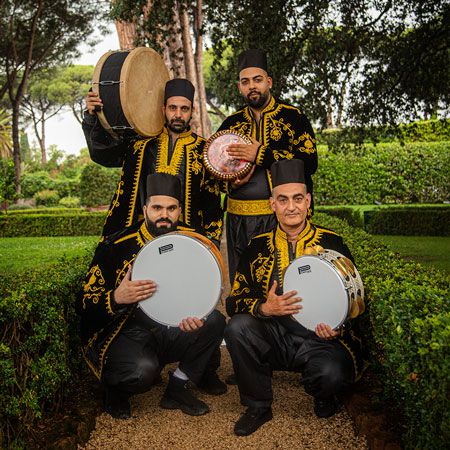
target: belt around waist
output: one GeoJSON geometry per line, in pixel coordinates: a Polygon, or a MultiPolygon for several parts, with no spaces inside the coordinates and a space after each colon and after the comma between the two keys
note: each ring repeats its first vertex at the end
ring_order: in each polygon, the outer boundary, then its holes
{"type": "Polygon", "coordinates": [[[227,200],[227,212],[232,214],[239,215],[246,215],[250,216],[257,215],[264,215],[273,214],[270,204],[268,199],[260,200],[240,200],[229,198],[227,200]]]}

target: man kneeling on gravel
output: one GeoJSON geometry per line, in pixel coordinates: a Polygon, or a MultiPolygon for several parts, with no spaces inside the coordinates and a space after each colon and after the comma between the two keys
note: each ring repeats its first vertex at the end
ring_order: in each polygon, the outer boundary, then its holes
{"type": "MultiPolygon", "coordinates": [[[[317,416],[323,418],[332,416],[339,410],[336,395],[360,375],[362,368],[360,341],[348,322],[345,327],[335,330],[325,323],[318,323],[314,331],[309,330],[291,317],[302,310],[301,291],[282,292],[283,275],[292,261],[317,246],[336,251],[353,260],[348,248],[336,233],[311,223],[307,218],[311,197],[307,190],[302,160],[293,159],[276,161],[271,168],[273,188],[270,203],[279,223],[272,231],[255,236],[241,256],[230,295],[226,303],[227,312],[231,317],[225,331],[225,340],[231,356],[242,403],[247,409],[236,423],[234,429],[235,435],[244,436],[253,433],[266,422],[272,419],[272,373],[275,369],[302,372],[302,382],[306,392],[314,397],[314,411],[317,416]]],[[[354,316],[363,311],[363,301],[354,316]]],[[[333,298],[333,292],[329,292],[330,302],[333,298]]],[[[304,266],[306,272],[311,266],[304,266]]]]}
{"type": "Polygon", "coordinates": [[[84,355],[88,365],[105,387],[104,409],[114,418],[125,419],[131,416],[129,399],[131,395],[145,392],[160,379],[160,372],[167,363],[179,362],[178,368],[169,374],[169,383],[160,402],[161,407],[167,409],[179,409],[190,415],[202,415],[210,411],[208,406],[196,397],[189,388],[189,380],[196,384],[199,389],[207,394],[218,395],[226,392],[226,385],[218,378],[216,371],[220,363],[220,347],[225,326],[225,317],[215,309],[205,321],[191,316],[181,321],[179,328],[163,326],[152,320],[137,306],[139,302],[152,296],[158,287],[153,280],[131,280],[131,266],[138,252],[149,240],[171,231],[187,229],[179,224],[182,194],[180,178],[168,174],[156,173],[148,176],[146,201],[143,221],[107,237],[97,248],[76,305],[77,311],[81,316],[81,334],[84,355]]]}

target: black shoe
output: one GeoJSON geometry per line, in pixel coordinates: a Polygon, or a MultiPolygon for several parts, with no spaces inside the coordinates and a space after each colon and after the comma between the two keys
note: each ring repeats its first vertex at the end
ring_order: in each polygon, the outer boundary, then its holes
{"type": "Polygon", "coordinates": [[[169,372],[169,383],[160,402],[160,407],[167,409],[179,409],[189,415],[197,416],[205,414],[210,411],[208,406],[203,402],[195,397],[188,386],[188,382],[175,377],[172,372],[169,372]]]}
{"type": "Polygon", "coordinates": [[[236,375],[233,373],[229,375],[225,378],[225,383],[229,385],[237,385],[237,382],[236,375]]]}
{"type": "Polygon", "coordinates": [[[220,380],[215,371],[211,373],[205,373],[200,381],[197,385],[198,389],[207,394],[212,395],[221,395],[227,392],[227,387],[225,383],[220,380]]]}
{"type": "Polygon", "coordinates": [[[115,389],[107,387],[104,396],[104,410],[114,418],[119,419],[127,419],[131,417],[131,412],[129,400],[129,395],[125,393],[115,389]]]}
{"type": "Polygon", "coordinates": [[[272,410],[269,406],[269,408],[248,408],[247,410],[240,418],[236,423],[234,429],[234,433],[239,436],[247,436],[253,433],[265,423],[273,418],[272,410]]]}
{"type": "Polygon", "coordinates": [[[339,410],[339,406],[334,397],[330,397],[326,399],[322,399],[314,398],[314,411],[317,417],[322,418],[328,418],[334,415],[339,410]]]}

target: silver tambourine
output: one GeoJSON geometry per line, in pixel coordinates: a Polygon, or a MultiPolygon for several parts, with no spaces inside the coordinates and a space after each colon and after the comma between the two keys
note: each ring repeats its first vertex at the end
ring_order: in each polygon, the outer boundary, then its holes
{"type": "Polygon", "coordinates": [[[229,156],[227,152],[228,146],[235,143],[244,144],[251,144],[251,140],[247,136],[228,130],[223,130],[212,135],[207,141],[203,152],[205,166],[208,171],[215,177],[221,180],[227,181],[231,181],[236,179],[245,177],[250,171],[252,167],[252,163],[244,160],[235,159],[229,156]]]}

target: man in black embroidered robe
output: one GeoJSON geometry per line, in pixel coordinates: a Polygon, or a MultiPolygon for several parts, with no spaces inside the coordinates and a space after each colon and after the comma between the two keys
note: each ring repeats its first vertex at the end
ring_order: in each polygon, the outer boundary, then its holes
{"type": "Polygon", "coordinates": [[[259,49],[249,49],[238,56],[239,77],[238,88],[247,104],[247,106],[228,117],[220,126],[219,131],[228,129],[246,135],[252,139],[252,144],[235,144],[229,146],[228,153],[233,157],[254,163],[253,169],[248,176],[233,183],[226,183],[222,189],[227,193],[227,244],[230,281],[232,282],[240,255],[252,237],[275,226],[276,221],[269,204],[271,185],[270,168],[273,162],[282,159],[300,159],[304,161],[306,181],[311,197],[313,188],[312,175],[317,171],[317,155],[314,132],[306,115],[297,108],[286,103],[275,100],[271,93],[272,79],[268,74],[268,66],[265,52],[259,49]]]}
{"type": "MultiPolygon", "coordinates": [[[[230,320],[225,331],[225,340],[232,359],[240,394],[241,402],[248,409],[236,423],[235,432],[238,436],[251,434],[272,417],[271,405],[273,400],[271,378],[273,370],[301,371],[303,384],[307,393],[314,397],[314,409],[317,417],[330,417],[338,411],[337,394],[361,375],[362,368],[361,345],[349,321],[340,330],[333,330],[328,324],[320,323],[314,331],[308,330],[290,316],[301,311],[301,290],[282,293],[283,273],[290,263],[311,247],[320,246],[326,249],[333,249],[352,260],[350,252],[340,236],[332,231],[313,224],[306,218],[311,199],[306,187],[302,160],[283,160],[273,164],[271,172],[273,179],[273,190],[270,202],[280,224],[273,229],[253,238],[241,257],[226,307],[230,320]]],[[[364,309],[362,301],[354,315],[362,313],[364,309]]]]}
{"type": "Polygon", "coordinates": [[[168,174],[149,174],[147,185],[148,197],[144,209],[145,220],[112,235],[99,244],[84,283],[83,289],[77,299],[76,309],[81,316],[81,335],[84,355],[89,367],[106,388],[105,410],[114,417],[123,419],[130,417],[129,396],[147,391],[154,383],[165,364],[180,361],[179,366],[174,373],[170,373],[168,386],[160,403],[161,407],[168,409],[180,409],[189,415],[200,415],[209,412],[208,406],[193,395],[185,384],[190,380],[206,393],[217,395],[226,392],[226,385],[217,378],[216,371],[220,363],[220,348],[226,318],[215,309],[205,321],[191,317],[182,321],[179,328],[163,326],[152,320],[137,306],[139,301],[151,297],[157,288],[152,280],[131,281],[131,267],[140,249],[150,240],[159,235],[175,230],[193,230],[177,224],[180,214],[181,184],[178,178],[168,174]]]}
{"type": "Polygon", "coordinates": [[[163,130],[158,136],[150,138],[126,139],[114,140],[100,125],[94,112],[95,107],[102,108],[102,102],[96,93],[90,91],[86,99],[88,109],[84,116],[82,125],[92,160],[107,167],[122,167],[122,175],[110,205],[102,235],[107,236],[142,219],[142,207],[145,202],[145,181],[148,174],[156,172],[166,173],[179,176],[182,181],[183,193],[182,203],[183,207],[182,219],[188,226],[200,230],[218,245],[221,238],[223,213],[220,202],[219,184],[206,172],[202,156],[205,140],[191,131],[189,124],[192,113],[194,90],[192,83],[185,79],[175,79],[167,82],[165,90],[163,111],[166,119],[166,124],[163,130]]]}

